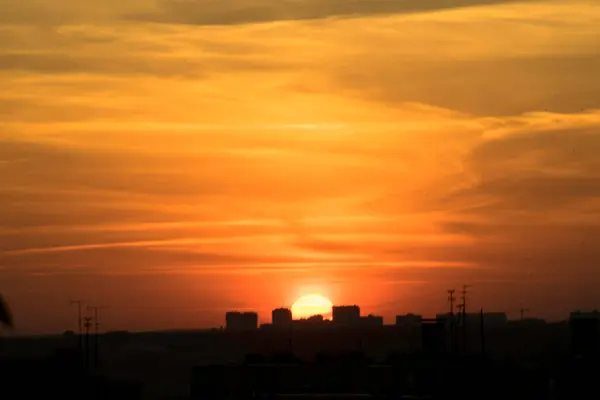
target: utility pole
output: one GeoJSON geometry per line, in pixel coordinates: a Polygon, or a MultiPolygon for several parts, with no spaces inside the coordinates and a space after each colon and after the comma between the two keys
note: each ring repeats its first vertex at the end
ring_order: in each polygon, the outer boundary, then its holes
{"type": "Polygon", "coordinates": [[[454,310],[455,296],[454,298],[455,291],[454,289],[450,289],[446,292],[448,292],[448,299],[450,306],[450,316],[453,316],[454,314],[454,310]]]}
{"type": "Polygon", "coordinates": [[[83,335],[82,328],[82,311],[83,301],[81,300],[72,300],[70,305],[77,305],[78,309],[78,346],[80,351],[82,351],[82,333],[83,335]]]}

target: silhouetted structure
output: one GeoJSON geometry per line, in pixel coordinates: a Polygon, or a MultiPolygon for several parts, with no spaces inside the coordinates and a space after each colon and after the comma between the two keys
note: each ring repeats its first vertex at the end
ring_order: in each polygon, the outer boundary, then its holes
{"type": "Polygon", "coordinates": [[[291,361],[281,362],[266,358],[236,365],[211,365],[194,368],[192,372],[191,399],[309,398],[327,398],[350,399],[356,397],[398,399],[434,399],[503,400],[507,399],[530,400],[547,400],[548,375],[540,370],[528,370],[509,365],[494,364],[483,358],[445,358],[409,356],[384,363],[375,363],[360,353],[338,354],[322,354],[312,362],[304,363],[291,361]]]}
{"type": "Polygon", "coordinates": [[[350,306],[333,306],[332,311],[333,323],[337,325],[358,325],[360,322],[360,307],[356,305],[350,306]]]}
{"type": "Polygon", "coordinates": [[[572,346],[572,350],[575,355],[582,356],[593,356],[600,354],[600,313],[596,311],[589,313],[575,312],[571,314],[569,323],[570,323],[572,346]]]}
{"type": "Polygon", "coordinates": [[[362,327],[372,328],[383,327],[384,323],[383,318],[382,316],[368,315],[369,316],[360,317],[359,322],[362,327]]]}
{"type": "Polygon", "coordinates": [[[243,331],[254,330],[258,328],[258,314],[254,312],[226,312],[226,330],[231,331],[243,331]]]}
{"type": "MultiPolygon", "coordinates": [[[[412,314],[396,317],[396,325],[384,326],[382,317],[372,315],[361,317],[358,306],[335,307],[336,324],[320,315],[292,321],[290,309],[273,310],[273,324],[265,324],[257,331],[258,314],[251,312],[231,312],[226,315],[228,333],[218,329],[188,332],[154,332],[140,333],[114,332],[102,335],[102,368],[87,369],[84,356],[76,351],[49,360],[45,355],[59,343],[74,350],[77,346],[74,331],[61,336],[38,338],[7,337],[0,355],[0,378],[9,379],[9,388],[17,393],[16,398],[54,397],[80,399],[136,399],[143,385],[145,399],[187,399],[191,383],[191,397],[201,399],[351,398],[407,399],[515,400],[576,400],[594,396],[599,369],[598,347],[600,313],[572,313],[569,323],[527,324],[525,319],[508,322],[504,313],[467,314],[466,324],[462,324],[463,312],[442,314],[433,320],[412,314]],[[117,384],[95,377],[105,371],[114,377],[139,383],[139,385],[117,384]],[[462,328],[469,330],[469,346],[464,346],[459,333],[462,328]],[[189,368],[203,363],[216,365],[194,368],[190,383],[189,368]],[[288,329],[274,329],[275,325],[292,327],[288,329]],[[569,337],[572,341],[573,357],[569,350],[569,337]],[[451,336],[454,325],[458,334],[451,336]]],[[[86,317],[85,332],[91,332],[94,320],[86,317]]]]}
{"type": "Polygon", "coordinates": [[[272,311],[272,325],[277,328],[288,328],[292,326],[292,313],[290,309],[284,308],[279,308],[272,311]]]}
{"type": "Polygon", "coordinates": [[[2,379],[2,399],[16,399],[55,398],[59,399],[122,400],[134,400],[142,398],[141,385],[129,382],[115,381],[98,376],[92,376],[88,374],[82,364],[82,358],[78,350],[70,350],[62,349],[46,358],[24,359],[16,360],[8,359],[0,360],[0,375],[2,379]]]}
{"type": "Polygon", "coordinates": [[[324,317],[321,315],[315,315],[310,317],[305,320],[307,323],[316,324],[320,324],[325,322],[324,317]]]}
{"type": "Polygon", "coordinates": [[[399,327],[409,328],[410,327],[419,327],[421,324],[423,319],[421,315],[409,314],[405,315],[400,315],[396,316],[396,326],[399,327]]]}
{"type": "Polygon", "coordinates": [[[422,349],[424,353],[436,355],[443,355],[447,353],[447,324],[442,321],[434,321],[424,320],[421,326],[422,332],[422,349]]]}
{"type": "MultiPolygon", "coordinates": [[[[500,327],[506,325],[508,322],[508,318],[506,313],[500,312],[486,312],[482,314],[485,321],[486,327],[500,327]]],[[[481,313],[467,313],[466,316],[466,321],[467,325],[472,326],[480,326],[481,322],[482,315],[481,313]]]]}

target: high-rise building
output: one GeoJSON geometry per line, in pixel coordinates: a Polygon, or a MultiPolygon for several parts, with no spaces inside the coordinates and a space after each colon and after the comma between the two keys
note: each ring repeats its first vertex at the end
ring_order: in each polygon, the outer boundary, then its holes
{"type": "Polygon", "coordinates": [[[258,314],[254,312],[226,312],[226,330],[233,331],[241,331],[254,330],[258,328],[258,314]]]}
{"type": "Polygon", "coordinates": [[[351,306],[334,306],[332,309],[333,323],[341,325],[356,325],[360,323],[360,308],[356,304],[351,306]]]}
{"type": "Polygon", "coordinates": [[[284,308],[280,308],[272,310],[272,325],[277,328],[288,327],[292,326],[292,313],[290,309],[284,308]]]}

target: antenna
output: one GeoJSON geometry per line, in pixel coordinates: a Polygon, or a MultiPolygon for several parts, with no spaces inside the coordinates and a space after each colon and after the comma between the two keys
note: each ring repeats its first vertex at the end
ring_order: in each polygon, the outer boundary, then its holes
{"type": "Polygon", "coordinates": [[[83,335],[82,328],[82,307],[84,303],[82,300],[71,300],[70,303],[72,305],[77,305],[78,315],[78,345],[80,352],[82,349],[82,333],[83,335]]]}
{"type": "Polygon", "coordinates": [[[454,295],[455,293],[455,289],[450,289],[446,292],[448,292],[448,299],[450,307],[450,315],[453,316],[454,314],[454,307],[455,299],[454,295]]]}

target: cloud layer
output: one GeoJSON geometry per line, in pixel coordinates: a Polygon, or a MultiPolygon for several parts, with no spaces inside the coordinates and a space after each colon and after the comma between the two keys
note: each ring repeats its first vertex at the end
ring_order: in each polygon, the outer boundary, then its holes
{"type": "Polygon", "coordinates": [[[473,283],[473,301],[486,308],[516,311],[524,302],[542,316],[558,318],[573,308],[594,307],[600,299],[590,283],[598,280],[600,194],[600,87],[597,39],[600,34],[600,12],[593,2],[453,2],[345,1],[276,3],[271,1],[195,2],[79,2],[74,7],[50,7],[50,2],[28,0],[0,14],[0,203],[0,279],[17,315],[52,315],[44,320],[22,317],[23,331],[59,330],[69,323],[68,298],[83,297],[112,306],[107,326],[133,328],[220,325],[224,308],[255,308],[263,314],[310,291],[321,291],[337,302],[359,302],[368,311],[392,316],[399,311],[437,312],[444,305],[446,288],[473,283]],[[176,317],[152,317],[151,307],[177,307],[176,317]]]}

